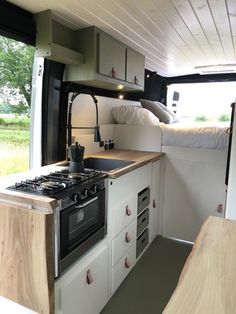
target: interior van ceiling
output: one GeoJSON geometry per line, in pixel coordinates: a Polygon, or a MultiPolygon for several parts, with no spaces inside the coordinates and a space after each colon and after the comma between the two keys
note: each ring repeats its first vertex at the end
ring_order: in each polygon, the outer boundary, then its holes
{"type": "MultiPolygon", "coordinates": [[[[142,53],[146,56],[146,68],[163,76],[176,76],[200,72],[195,67],[206,65],[220,65],[229,64],[236,67],[236,0],[42,0],[38,1],[26,0],[11,0],[10,2],[32,13],[36,13],[47,9],[51,9],[67,25],[74,29],[82,28],[94,25],[142,53]]],[[[225,72],[230,72],[232,68],[228,66],[225,72]]],[[[221,71],[218,66],[214,70],[221,71]]]]}

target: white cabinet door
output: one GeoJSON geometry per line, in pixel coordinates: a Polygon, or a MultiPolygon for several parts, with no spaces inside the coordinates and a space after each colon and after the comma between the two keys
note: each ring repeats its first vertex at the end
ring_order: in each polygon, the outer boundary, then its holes
{"type": "Polygon", "coordinates": [[[166,154],[164,189],[163,216],[163,236],[176,238],[188,241],[194,241],[205,219],[211,216],[215,216],[224,217],[225,191],[225,185],[224,181],[225,177],[226,159],[227,155],[225,150],[193,148],[184,147],[164,146],[163,150],[166,154]]]}
{"type": "Polygon", "coordinates": [[[229,175],[228,186],[227,190],[226,209],[226,213],[225,217],[228,219],[232,219],[236,220],[236,205],[235,207],[236,201],[236,161],[235,163],[236,157],[236,110],[234,110],[233,130],[231,146],[231,153],[230,160],[229,175]]]}
{"type": "Polygon", "coordinates": [[[112,237],[114,237],[118,235],[118,233],[135,219],[137,218],[137,194],[136,193],[130,195],[119,203],[116,207],[114,207],[112,211],[113,211],[112,216],[113,214],[112,225],[112,237]]]}
{"type": "Polygon", "coordinates": [[[150,238],[150,242],[152,242],[157,235],[160,234],[161,216],[161,199],[160,188],[161,182],[160,178],[161,172],[161,160],[158,160],[152,164],[152,173],[151,192],[151,196],[149,210],[150,208],[149,215],[149,222],[150,238]]]}
{"type": "Polygon", "coordinates": [[[101,33],[99,33],[98,62],[98,72],[101,74],[114,78],[114,79],[125,80],[125,64],[126,52],[126,48],[122,43],[117,41],[111,37],[105,34],[101,33]]]}
{"type": "Polygon", "coordinates": [[[112,293],[114,293],[120,285],[125,278],[129,273],[134,266],[136,261],[136,242],[121,258],[113,268],[112,273],[112,293]]]}
{"type": "Polygon", "coordinates": [[[142,86],[144,86],[144,73],[145,61],[145,57],[136,51],[133,50],[129,48],[127,48],[127,65],[126,80],[131,83],[142,86]]]}
{"type": "Polygon", "coordinates": [[[97,249],[94,255],[84,262],[83,260],[74,266],[56,282],[55,288],[56,314],[98,314],[105,305],[108,300],[108,273],[109,269],[108,258],[108,247],[104,245],[97,249]]]}

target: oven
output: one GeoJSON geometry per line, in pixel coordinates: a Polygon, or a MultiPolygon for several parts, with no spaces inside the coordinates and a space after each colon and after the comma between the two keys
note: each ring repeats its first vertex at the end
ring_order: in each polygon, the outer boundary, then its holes
{"type": "Polygon", "coordinates": [[[86,168],[82,173],[71,173],[67,167],[59,167],[59,169],[53,172],[18,182],[7,188],[11,190],[37,195],[51,197],[57,200],[58,205],[54,212],[54,233],[55,243],[54,247],[55,263],[55,277],[59,276],[96,243],[105,237],[107,231],[106,194],[107,174],[100,171],[86,168]]]}
{"type": "Polygon", "coordinates": [[[92,247],[95,243],[104,238],[107,230],[106,221],[106,197],[105,180],[100,180],[95,184],[89,185],[82,190],[84,191],[79,190],[67,197],[59,201],[59,207],[55,213],[55,277],[59,276],[67,269],[81,256],[92,247]]]}

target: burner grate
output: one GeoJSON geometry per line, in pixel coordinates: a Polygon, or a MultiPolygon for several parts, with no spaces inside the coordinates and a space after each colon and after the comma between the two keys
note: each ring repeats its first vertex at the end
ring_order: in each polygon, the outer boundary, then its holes
{"type": "Polygon", "coordinates": [[[59,171],[52,172],[46,175],[38,176],[33,179],[28,179],[24,181],[18,182],[13,186],[8,188],[19,191],[32,193],[50,196],[55,196],[62,192],[68,191],[72,188],[76,186],[82,186],[87,183],[92,182],[98,177],[104,176],[100,171],[87,169],[82,173],[70,173],[67,169],[63,169],[59,171]]]}

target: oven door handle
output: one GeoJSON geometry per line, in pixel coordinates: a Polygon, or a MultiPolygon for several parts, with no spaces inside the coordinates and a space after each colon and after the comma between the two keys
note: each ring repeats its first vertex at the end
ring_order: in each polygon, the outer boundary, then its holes
{"type": "Polygon", "coordinates": [[[80,205],[75,206],[75,208],[83,208],[88,205],[97,200],[98,198],[98,196],[96,196],[96,197],[80,205]]]}

